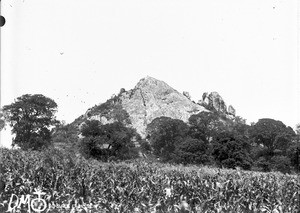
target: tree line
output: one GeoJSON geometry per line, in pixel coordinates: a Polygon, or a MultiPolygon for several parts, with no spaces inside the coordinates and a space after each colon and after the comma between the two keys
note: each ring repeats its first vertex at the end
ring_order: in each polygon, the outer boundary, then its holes
{"type": "MultiPolygon", "coordinates": [[[[153,120],[147,127],[147,137],[143,140],[135,129],[129,127],[119,120],[104,125],[96,120],[87,120],[80,129],[80,139],[78,135],[78,130],[72,126],[58,121],[55,116],[57,105],[54,100],[42,95],[30,95],[26,94],[16,99],[14,103],[3,107],[1,114],[12,127],[12,132],[15,136],[11,144],[25,150],[43,150],[58,141],[71,144],[87,158],[91,157],[102,161],[115,160],[124,160],[139,157],[140,154],[157,158],[161,161],[166,162],[185,164],[199,164],[230,168],[240,168],[250,170],[270,171],[274,170],[286,173],[293,171],[300,172],[300,124],[295,131],[280,121],[267,118],[261,119],[256,123],[247,125],[245,120],[239,116],[229,119],[215,112],[201,112],[190,117],[187,123],[180,120],[167,117],[159,117],[153,120]]],[[[3,126],[3,119],[1,119],[1,126],[3,126]]]]}
{"type": "Polygon", "coordinates": [[[229,119],[223,120],[216,112],[206,112],[204,111],[190,117],[188,123],[184,123],[183,121],[166,117],[155,118],[148,127],[148,139],[150,142],[153,153],[163,161],[187,164],[206,164],[229,168],[235,168],[239,167],[248,170],[253,169],[263,171],[269,171],[273,170],[288,173],[292,171],[299,171],[300,144],[299,135],[300,126],[298,124],[297,135],[292,128],[287,126],[280,121],[266,118],[250,125],[246,124],[245,120],[240,117],[235,117],[233,120],[229,119]]]}

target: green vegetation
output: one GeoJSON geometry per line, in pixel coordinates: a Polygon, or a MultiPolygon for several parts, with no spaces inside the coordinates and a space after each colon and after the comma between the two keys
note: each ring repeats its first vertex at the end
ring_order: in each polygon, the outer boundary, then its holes
{"type": "Polygon", "coordinates": [[[94,115],[99,115],[103,116],[107,119],[110,120],[110,119],[114,120],[118,122],[121,122],[127,125],[132,123],[131,122],[129,118],[129,115],[126,110],[124,110],[121,104],[121,100],[120,99],[122,92],[124,92],[122,89],[118,95],[119,96],[114,96],[110,99],[108,100],[104,103],[94,107],[92,109],[91,108],[87,114],[88,117],[90,117],[94,115]]]}
{"type": "MultiPolygon", "coordinates": [[[[86,160],[82,157],[69,155],[53,149],[48,149],[42,152],[0,149],[1,162],[0,185],[0,212],[7,211],[11,195],[14,194],[18,196],[29,194],[33,195],[35,189],[39,188],[46,193],[43,198],[49,203],[63,205],[67,207],[73,207],[77,204],[92,204],[90,209],[81,209],[73,212],[194,212],[226,212],[230,213],[247,212],[289,212],[294,213],[299,212],[299,197],[300,183],[296,176],[286,175],[279,173],[269,173],[249,172],[236,170],[214,169],[194,166],[186,167],[139,161],[116,163],[103,163],[93,160],[86,160]]],[[[69,209],[53,209],[47,212],[63,213],[72,211],[69,209]]],[[[27,212],[27,205],[21,205],[22,212],[27,212]]]]}
{"type": "Polygon", "coordinates": [[[79,148],[82,154],[87,157],[92,157],[96,159],[104,161],[116,159],[123,160],[139,157],[133,142],[134,137],[137,135],[134,129],[126,127],[120,122],[116,122],[108,124],[102,125],[99,121],[95,120],[88,121],[82,126],[81,133],[84,138],[79,142],[79,148]]]}
{"type": "Polygon", "coordinates": [[[12,143],[24,150],[42,150],[52,144],[56,147],[76,153],[80,153],[85,157],[104,161],[133,159],[140,156],[152,158],[159,158],[161,162],[206,165],[224,168],[235,168],[239,167],[246,170],[265,171],[279,171],[285,173],[294,173],[300,171],[300,125],[295,133],[292,128],[287,126],[280,121],[269,119],[262,119],[250,126],[240,117],[229,118],[215,111],[209,112],[205,111],[192,115],[186,124],[181,120],[164,117],[155,118],[147,127],[147,136],[144,140],[137,134],[136,130],[132,129],[128,113],[122,108],[121,99],[125,90],[121,89],[120,93],[110,99],[105,103],[94,107],[88,111],[86,115],[80,117],[71,124],[66,125],[57,121],[54,116],[57,106],[53,100],[42,95],[23,95],[10,105],[4,106],[0,116],[4,115],[12,128],[12,132],[15,136],[12,143]],[[97,119],[106,117],[106,125],[92,117],[97,115],[97,119]]]}
{"type": "Polygon", "coordinates": [[[159,157],[164,161],[168,161],[174,159],[174,152],[176,148],[181,142],[185,138],[187,137],[188,132],[189,128],[188,125],[181,120],[176,119],[172,119],[168,117],[160,117],[155,119],[148,125],[147,130],[150,137],[150,143],[153,148],[155,155],[159,157]]]}
{"type": "MultiPolygon", "coordinates": [[[[11,196],[33,195],[38,188],[46,193],[44,199],[56,208],[43,211],[56,213],[71,212],[191,212],[260,212],[293,213],[299,212],[300,199],[299,195],[300,187],[299,176],[282,174],[300,172],[300,124],[295,132],[280,121],[269,119],[262,119],[250,126],[240,117],[230,119],[215,112],[203,112],[191,116],[188,123],[167,117],[156,118],[147,126],[147,139],[142,139],[130,125],[129,116],[120,103],[120,94],[102,105],[92,108],[87,114],[88,118],[97,115],[104,116],[110,121],[106,124],[81,116],[71,124],[59,123],[54,116],[57,106],[54,101],[41,95],[25,95],[18,98],[16,102],[3,108],[1,120],[4,114],[11,126],[14,136],[13,145],[17,145],[21,149],[0,149],[0,212],[6,212],[12,203],[11,196]],[[139,159],[139,154],[145,157],[139,159]],[[267,171],[281,171],[276,173],[267,171]],[[81,206],[77,211],[75,207],[81,206]],[[61,208],[63,204],[66,208],[61,208]],[[263,171],[268,173],[256,172],[263,171]]],[[[20,206],[20,212],[27,212],[29,207],[24,204],[20,206]]],[[[1,122],[0,127],[5,123],[1,122]]]]}
{"type": "Polygon", "coordinates": [[[20,147],[25,150],[31,149],[36,150],[40,149],[49,145],[51,140],[51,133],[50,128],[54,126],[57,122],[54,116],[57,108],[57,104],[53,100],[42,95],[31,95],[27,94],[17,98],[15,102],[9,105],[3,106],[3,111],[9,123],[12,128],[12,133],[15,134],[12,145],[14,146],[16,145],[20,147]]]}
{"type": "Polygon", "coordinates": [[[0,108],[0,132],[5,126],[5,119],[2,111],[0,108]]]}
{"type": "Polygon", "coordinates": [[[156,118],[148,126],[148,139],[153,149],[153,154],[161,159],[165,162],[173,162],[185,164],[191,164],[189,163],[211,165],[228,168],[235,168],[239,167],[246,170],[267,171],[279,171],[284,173],[299,172],[300,146],[299,131],[297,135],[290,127],[285,126],[282,122],[271,119],[260,119],[257,123],[250,126],[245,123],[245,120],[240,117],[234,117],[236,119],[222,118],[215,112],[201,112],[198,114],[192,115],[189,119],[188,125],[179,120],[164,117],[156,118]]]}

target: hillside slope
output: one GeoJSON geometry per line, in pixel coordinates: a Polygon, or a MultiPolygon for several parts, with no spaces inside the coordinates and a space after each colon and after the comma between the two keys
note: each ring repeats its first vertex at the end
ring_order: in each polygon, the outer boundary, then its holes
{"type": "Polygon", "coordinates": [[[225,110],[226,106],[220,95],[215,92],[208,94],[208,93],[197,103],[191,100],[188,93],[184,92],[183,95],[163,81],[148,76],[140,80],[134,88],[128,91],[121,89],[118,95],[115,95],[104,103],[90,108],[85,114],[74,121],[73,124],[76,124],[79,128],[87,120],[99,120],[103,124],[120,121],[129,126],[135,128],[140,135],[144,138],[146,135],[146,131],[147,125],[151,123],[155,118],[163,116],[170,117],[174,119],[179,119],[187,122],[190,116],[198,113],[202,111],[208,111],[213,110],[220,111],[219,108],[222,109],[221,113],[228,114],[227,110],[225,110]],[[222,103],[220,104],[216,105],[216,103],[222,103]]]}

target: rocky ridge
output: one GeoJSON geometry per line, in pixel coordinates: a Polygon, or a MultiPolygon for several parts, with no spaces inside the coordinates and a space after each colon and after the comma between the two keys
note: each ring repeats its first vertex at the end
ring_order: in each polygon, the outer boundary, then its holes
{"type": "Polygon", "coordinates": [[[226,105],[221,96],[215,92],[209,94],[204,92],[203,99],[197,103],[191,100],[191,98],[188,92],[179,93],[178,91],[174,89],[164,82],[148,76],[140,80],[134,88],[128,91],[122,88],[119,93],[120,94],[114,96],[106,102],[90,109],[82,116],[77,120],[79,127],[86,120],[96,119],[100,121],[104,124],[116,121],[120,121],[131,127],[135,128],[140,135],[144,138],[146,135],[146,128],[155,118],[163,116],[170,117],[174,119],[179,119],[187,122],[189,118],[192,114],[196,114],[203,111],[209,111],[214,109],[218,112],[227,115],[234,116],[235,112],[234,108],[230,105],[227,111],[226,105]]]}

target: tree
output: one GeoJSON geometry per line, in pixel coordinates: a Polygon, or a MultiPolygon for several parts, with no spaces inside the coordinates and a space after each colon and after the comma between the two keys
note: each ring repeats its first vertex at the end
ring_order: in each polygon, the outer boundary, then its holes
{"type": "Polygon", "coordinates": [[[100,121],[96,120],[87,120],[83,126],[81,130],[82,137],[83,136],[85,137],[92,136],[94,137],[102,135],[103,133],[100,127],[101,125],[100,121]]]}
{"type": "Polygon", "coordinates": [[[141,149],[142,152],[146,154],[150,154],[152,150],[152,148],[148,141],[144,139],[140,139],[139,142],[141,149]]]}
{"type": "Polygon", "coordinates": [[[206,143],[201,140],[190,138],[184,138],[178,145],[175,150],[174,154],[174,158],[175,162],[179,163],[188,164],[201,164],[206,163],[209,161],[209,157],[206,153],[207,147],[206,143]]]}
{"type": "Polygon", "coordinates": [[[4,113],[3,115],[2,110],[0,110],[0,132],[5,126],[5,122],[4,113]]]}
{"type": "Polygon", "coordinates": [[[246,120],[239,116],[237,116],[233,118],[235,119],[229,120],[228,119],[228,123],[227,127],[228,131],[232,132],[233,134],[238,136],[242,136],[246,139],[248,139],[249,135],[249,127],[246,123],[246,120]]]}
{"type": "Polygon", "coordinates": [[[70,124],[66,124],[63,120],[62,122],[58,123],[55,128],[50,132],[52,132],[51,136],[53,145],[57,148],[66,152],[71,153],[69,152],[75,153],[77,150],[75,145],[76,145],[79,139],[78,134],[78,130],[75,125],[70,124]]]}
{"type": "Polygon", "coordinates": [[[259,145],[267,149],[269,154],[271,155],[267,158],[272,158],[274,154],[276,154],[285,155],[286,151],[290,145],[294,136],[295,136],[295,133],[291,127],[288,127],[280,121],[278,121],[271,119],[260,119],[256,124],[251,127],[250,134],[255,144],[259,145]]]}
{"type": "Polygon", "coordinates": [[[81,132],[84,137],[81,141],[80,146],[83,153],[87,156],[97,158],[105,161],[112,157],[114,158],[123,160],[132,158],[137,157],[138,153],[137,154],[133,140],[137,135],[136,131],[131,128],[127,128],[124,124],[120,122],[116,122],[108,124],[102,125],[98,120],[93,120],[91,121],[87,121],[83,127],[81,132]]]}
{"type": "Polygon", "coordinates": [[[271,158],[271,165],[270,165],[273,170],[282,172],[283,173],[290,173],[291,171],[291,166],[290,159],[286,156],[278,155],[271,158]]]}
{"type": "Polygon", "coordinates": [[[218,135],[217,139],[213,142],[213,149],[212,154],[214,157],[216,161],[220,166],[224,166],[228,168],[233,168],[240,167],[247,170],[251,169],[252,161],[252,160],[249,153],[250,147],[250,145],[241,137],[234,136],[233,134],[229,132],[225,132],[218,135]]]}
{"type": "Polygon", "coordinates": [[[190,130],[190,131],[189,135],[194,138],[199,139],[207,143],[213,139],[218,133],[224,131],[225,126],[224,125],[220,119],[219,115],[216,113],[203,111],[199,113],[194,115],[193,115],[189,118],[190,130]]]}
{"type": "Polygon", "coordinates": [[[287,156],[289,156],[291,161],[291,165],[293,166],[296,171],[296,172],[300,172],[300,124],[297,124],[296,127],[296,135],[289,148],[288,147],[287,156]]]}
{"type": "Polygon", "coordinates": [[[297,148],[294,143],[295,133],[291,127],[288,127],[280,121],[272,119],[260,119],[258,122],[250,127],[250,136],[253,142],[254,146],[252,150],[253,155],[253,159],[260,159],[260,161],[257,160],[256,165],[264,169],[264,171],[269,171],[272,169],[283,171],[286,172],[291,170],[289,169],[284,170],[281,168],[285,167],[287,168],[291,166],[293,162],[293,160],[297,161],[297,159],[293,159],[294,155],[293,154],[297,153],[297,148]],[[279,166],[278,162],[282,162],[279,166]],[[263,164],[262,159],[264,159],[264,163],[263,164]],[[286,160],[288,158],[291,160],[286,160]]]}
{"type": "Polygon", "coordinates": [[[189,129],[188,125],[181,120],[169,118],[170,117],[161,117],[154,119],[147,127],[147,129],[148,137],[153,148],[154,154],[166,161],[171,160],[176,147],[182,139],[186,137],[189,130],[189,129]]]}
{"type": "Polygon", "coordinates": [[[51,135],[50,128],[54,126],[57,122],[54,115],[57,110],[57,104],[51,99],[39,94],[31,95],[27,94],[17,98],[15,102],[9,105],[4,106],[3,110],[9,123],[12,128],[12,133],[16,135],[14,136],[12,146],[18,145],[22,149],[26,150],[30,149],[37,150],[41,148],[50,144],[51,139],[51,135]]]}

